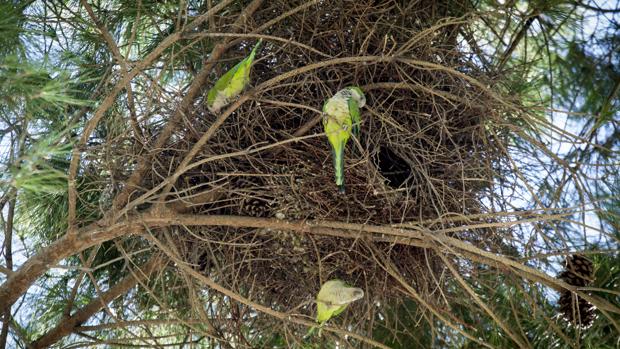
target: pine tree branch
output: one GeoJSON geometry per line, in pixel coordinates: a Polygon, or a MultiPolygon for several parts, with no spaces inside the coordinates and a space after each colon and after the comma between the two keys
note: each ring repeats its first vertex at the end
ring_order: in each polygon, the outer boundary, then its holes
{"type": "MultiPolygon", "coordinates": [[[[440,246],[451,246],[469,257],[473,256],[482,262],[492,265],[509,267],[531,280],[542,283],[554,289],[578,292],[578,289],[539,271],[506,257],[485,251],[449,235],[471,229],[495,227],[508,227],[535,221],[558,220],[573,213],[543,215],[529,219],[522,219],[506,222],[487,222],[433,230],[409,224],[405,227],[379,226],[329,221],[285,221],[276,219],[220,215],[185,215],[170,211],[145,215],[129,216],[117,223],[102,227],[100,221],[83,228],[75,235],[65,235],[28,260],[21,268],[14,272],[0,288],[0,308],[13,304],[29,287],[32,283],[52,266],[67,257],[100,243],[123,235],[143,233],[149,229],[173,226],[224,226],[238,228],[268,228],[272,230],[285,230],[294,232],[353,239],[364,238],[374,241],[387,242],[394,244],[402,244],[428,248],[436,244],[440,246]]],[[[584,294],[580,291],[579,296],[586,299],[601,309],[620,313],[620,309],[597,297],[584,294]]]]}
{"type": "MultiPolygon", "coordinates": [[[[10,199],[4,230],[4,243],[5,251],[4,251],[7,270],[12,271],[13,267],[13,252],[12,248],[13,228],[15,213],[16,198],[14,194],[11,200],[10,199]]],[[[2,329],[0,331],[0,348],[5,348],[7,341],[10,324],[10,320],[12,316],[11,311],[11,307],[7,307],[5,308],[0,308],[3,313],[2,329]]],[[[14,190],[10,191],[14,193],[14,190]]]]}
{"type": "Polygon", "coordinates": [[[584,8],[589,10],[601,13],[620,13],[620,8],[610,9],[601,8],[597,6],[593,6],[585,3],[583,2],[576,2],[576,5],[584,8]]]}
{"type": "Polygon", "coordinates": [[[164,260],[160,257],[152,257],[149,261],[142,266],[136,273],[131,273],[108,290],[100,294],[99,296],[67,318],[62,319],[58,325],[41,336],[31,344],[34,349],[49,347],[64,337],[72,333],[81,325],[112,301],[117,298],[125,294],[141,280],[146,280],[156,269],[161,268],[164,260]]]}
{"type": "Polygon", "coordinates": [[[533,24],[534,20],[538,19],[538,10],[534,10],[529,16],[517,34],[515,38],[511,41],[510,45],[507,49],[502,55],[496,68],[498,71],[501,70],[508,60],[521,41],[525,36],[531,25],[533,24]]]}

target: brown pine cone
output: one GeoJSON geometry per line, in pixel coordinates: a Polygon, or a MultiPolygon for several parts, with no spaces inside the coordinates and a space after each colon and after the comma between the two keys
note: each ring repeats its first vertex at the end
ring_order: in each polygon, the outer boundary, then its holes
{"type": "MultiPolygon", "coordinates": [[[[587,327],[591,324],[594,318],[594,307],[589,302],[567,290],[562,292],[558,301],[559,313],[569,322],[577,326],[587,327]]],[[[590,285],[594,277],[594,273],[593,263],[583,255],[579,254],[574,254],[566,257],[564,261],[564,269],[557,277],[570,285],[578,287],[584,287],[590,285]]]]}
{"type": "Polygon", "coordinates": [[[231,182],[232,187],[235,194],[241,196],[239,203],[239,214],[255,217],[266,217],[270,215],[272,207],[271,206],[271,202],[273,198],[269,196],[268,192],[265,188],[265,185],[259,177],[240,177],[231,182]]]}
{"type": "Polygon", "coordinates": [[[264,217],[268,216],[271,208],[268,202],[264,200],[257,198],[247,198],[242,200],[241,207],[241,212],[246,215],[254,217],[264,217]]]}
{"type": "Polygon", "coordinates": [[[574,254],[567,257],[564,263],[565,269],[570,271],[582,278],[588,280],[588,284],[592,280],[593,276],[593,263],[583,255],[578,254],[574,254]]]}
{"type": "Polygon", "coordinates": [[[588,301],[573,294],[569,291],[562,292],[562,293],[558,302],[559,307],[559,311],[567,321],[577,326],[587,327],[591,324],[594,318],[594,308],[588,301]]]}

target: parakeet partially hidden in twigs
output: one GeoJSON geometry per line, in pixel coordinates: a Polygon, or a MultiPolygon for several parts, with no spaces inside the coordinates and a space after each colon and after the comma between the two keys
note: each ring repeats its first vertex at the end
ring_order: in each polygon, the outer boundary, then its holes
{"type": "MultiPolygon", "coordinates": [[[[349,286],[342,280],[335,279],[327,281],[323,284],[316,298],[317,308],[317,313],[316,320],[319,324],[319,337],[321,333],[321,327],[330,319],[338,315],[344,311],[349,304],[364,297],[364,291],[359,288],[349,286]]],[[[311,335],[316,329],[314,326],[308,333],[307,335],[311,335]]]]}
{"type": "Polygon", "coordinates": [[[260,39],[251,51],[250,55],[238,63],[221,77],[209,91],[207,97],[207,106],[210,111],[214,113],[219,112],[221,108],[232,102],[243,90],[248,85],[250,75],[251,67],[257,51],[263,39],[260,39]]]}
{"type": "Polygon", "coordinates": [[[360,124],[360,109],[365,105],[366,101],[363,91],[359,87],[353,86],[349,86],[339,91],[332,97],[326,101],[323,107],[323,123],[324,129],[332,148],[332,152],[336,183],[341,193],[345,193],[344,180],[344,150],[347,143],[352,134],[357,137],[359,136],[360,124]]]}

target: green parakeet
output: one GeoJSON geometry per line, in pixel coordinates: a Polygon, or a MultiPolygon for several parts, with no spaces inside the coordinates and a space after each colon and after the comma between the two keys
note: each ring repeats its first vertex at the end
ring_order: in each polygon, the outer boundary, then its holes
{"type": "MultiPolygon", "coordinates": [[[[317,308],[317,313],[316,322],[318,322],[320,327],[331,318],[336,316],[343,312],[349,304],[364,297],[364,291],[359,288],[349,286],[342,280],[335,279],[327,281],[323,284],[316,298],[317,308]]],[[[317,327],[313,327],[308,333],[308,335],[312,334],[317,327]]],[[[319,328],[319,336],[321,332],[319,328]]]]}
{"type": "Polygon", "coordinates": [[[243,90],[248,85],[251,67],[257,51],[263,39],[260,39],[251,51],[250,55],[238,63],[221,77],[209,91],[207,97],[207,106],[210,111],[214,113],[219,112],[221,108],[233,101],[243,90]]]}
{"type": "Polygon", "coordinates": [[[332,148],[333,161],[335,173],[335,181],[341,193],[345,193],[344,184],[344,149],[352,133],[357,137],[359,136],[360,121],[360,109],[365,105],[366,101],[363,91],[359,87],[353,86],[349,86],[339,91],[332,97],[326,101],[323,107],[323,125],[324,129],[332,148]]]}

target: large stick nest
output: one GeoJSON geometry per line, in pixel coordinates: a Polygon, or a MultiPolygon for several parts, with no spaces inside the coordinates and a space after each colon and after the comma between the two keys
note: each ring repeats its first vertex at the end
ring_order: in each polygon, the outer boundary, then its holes
{"type": "MultiPolygon", "coordinates": [[[[255,94],[232,113],[194,160],[212,159],[180,176],[174,186],[177,201],[188,203],[208,192],[209,200],[194,200],[193,213],[272,217],[285,220],[325,220],[378,225],[392,225],[407,222],[425,222],[428,229],[448,227],[451,223],[437,218],[484,213],[483,199],[493,194],[489,188],[505,154],[499,137],[489,136],[508,107],[488,90],[493,78],[466,51],[467,46],[459,35],[466,6],[457,2],[361,1],[326,1],[293,14],[263,34],[292,39],[287,43],[266,39],[250,76],[255,94]],[[320,111],[325,100],[349,84],[359,86],[366,92],[367,106],[362,109],[361,137],[350,141],[346,150],[345,195],[337,193],[330,148],[320,124],[320,111]],[[325,64],[262,88],[263,82],[310,65],[346,57],[352,58],[336,64],[325,64]],[[357,62],[354,57],[371,57],[357,62]]],[[[353,305],[335,324],[355,324],[358,331],[366,330],[378,304],[403,298],[402,286],[386,272],[386,259],[427,303],[440,304],[438,288],[444,286],[446,268],[432,249],[391,242],[369,242],[361,233],[358,239],[265,229],[207,228],[179,228],[173,241],[181,259],[200,272],[224,286],[276,310],[314,316],[313,298],[322,282],[337,277],[364,289],[367,296],[353,305]]],[[[154,186],[175,171],[189,150],[219,116],[206,111],[206,91],[218,77],[248,53],[256,39],[245,39],[230,47],[208,81],[203,98],[185,118],[167,146],[159,151],[150,176],[143,185],[154,186]]],[[[290,1],[271,1],[254,14],[243,31],[248,33],[282,13],[300,5],[290,1]]],[[[232,306],[225,312],[227,300],[210,291],[206,297],[218,301],[221,318],[212,320],[215,329],[230,325],[229,312],[239,322],[247,321],[253,312],[232,306]]],[[[235,17],[217,17],[212,32],[226,32],[235,17]]],[[[469,230],[466,237],[475,242],[484,241],[493,231],[469,230]]],[[[259,317],[253,328],[259,331],[270,327],[270,317],[259,317]]],[[[162,292],[179,292],[175,286],[162,292]]]]}

